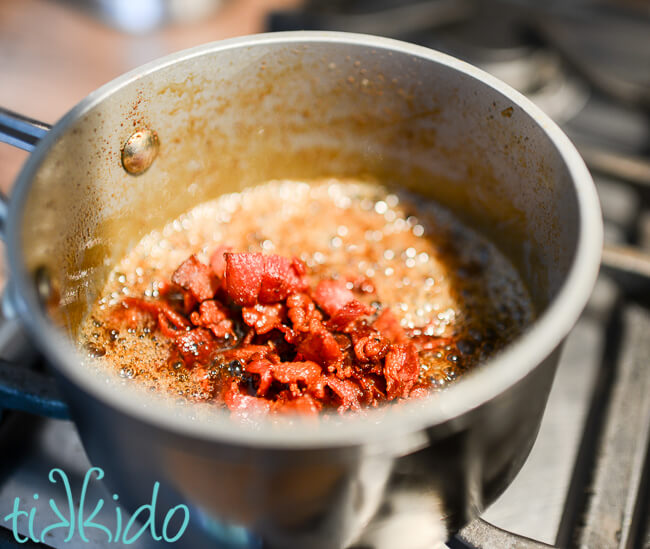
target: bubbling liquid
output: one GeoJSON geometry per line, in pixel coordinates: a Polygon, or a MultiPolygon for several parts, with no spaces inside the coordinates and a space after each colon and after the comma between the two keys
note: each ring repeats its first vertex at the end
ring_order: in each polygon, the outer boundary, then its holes
{"type": "Polygon", "coordinates": [[[209,369],[198,374],[180,361],[171,361],[171,341],[150,326],[135,328],[116,323],[112,313],[126,296],[157,298],[159,287],[188,256],[195,253],[205,263],[218,245],[228,245],[236,252],[260,252],[300,258],[308,266],[308,278],[313,285],[324,279],[354,280],[373,291],[361,291],[358,299],[375,307],[390,308],[408,333],[451,338],[452,344],[420,353],[420,382],[435,393],[504,347],[524,330],[534,317],[531,299],[515,268],[493,244],[460,222],[441,205],[402,191],[396,192],[378,184],[353,180],[331,179],[311,182],[273,181],[203,203],[161,228],[146,235],[113,269],[99,299],[92,306],[81,328],[79,343],[89,362],[111,371],[124,379],[148,386],[150,390],[202,401],[213,399],[215,385],[220,383],[220,373],[209,369]]]}

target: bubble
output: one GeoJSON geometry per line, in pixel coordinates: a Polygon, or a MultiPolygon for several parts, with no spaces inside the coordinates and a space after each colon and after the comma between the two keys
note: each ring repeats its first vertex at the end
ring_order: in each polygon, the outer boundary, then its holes
{"type": "Polygon", "coordinates": [[[424,235],[424,228],[423,226],[418,224],[413,227],[412,231],[415,237],[420,237],[424,235]]]}
{"type": "Polygon", "coordinates": [[[385,201],[380,200],[375,203],[374,208],[375,212],[381,215],[385,214],[388,210],[388,206],[385,201]]]}
{"type": "Polygon", "coordinates": [[[120,377],[124,378],[131,379],[135,376],[135,373],[133,369],[128,367],[124,367],[120,369],[119,373],[120,377]]]}

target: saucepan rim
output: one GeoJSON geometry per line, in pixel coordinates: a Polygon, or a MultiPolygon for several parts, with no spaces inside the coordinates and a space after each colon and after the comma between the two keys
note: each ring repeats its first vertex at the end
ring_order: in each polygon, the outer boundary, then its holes
{"type": "Polygon", "coordinates": [[[528,99],[501,81],[474,66],[434,50],[382,37],[338,32],[298,31],[253,35],[210,43],[169,55],[126,73],[91,93],[63,117],[38,145],[27,161],[18,177],[11,198],[6,227],[6,240],[10,274],[15,308],[41,350],[58,371],[75,385],[102,402],[146,423],[187,436],[233,444],[274,448],[309,448],[342,446],[389,439],[399,433],[412,433],[457,419],[493,399],[534,370],[562,341],[573,326],[589,298],[598,273],[602,246],[603,232],[599,201],[590,174],[575,147],[555,123],[528,99]],[[579,211],[579,231],[576,251],[570,269],[557,295],[530,328],[500,353],[444,391],[431,398],[401,404],[389,410],[371,410],[358,418],[330,425],[327,421],[305,424],[298,422],[286,428],[263,428],[266,420],[257,428],[242,427],[224,414],[210,422],[191,421],[181,415],[160,413],[158,409],[124,397],[93,373],[79,366],[79,356],[71,343],[61,336],[44,314],[24,262],[21,227],[24,209],[33,179],[50,149],[71,124],[113,93],[144,76],[175,64],[212,53],[237,48],[297,43],[304,44],[332,43],[405,53],[458,71],[493,88],[535,120],[554,146],[565,164],[574,185],[579,211]]]}

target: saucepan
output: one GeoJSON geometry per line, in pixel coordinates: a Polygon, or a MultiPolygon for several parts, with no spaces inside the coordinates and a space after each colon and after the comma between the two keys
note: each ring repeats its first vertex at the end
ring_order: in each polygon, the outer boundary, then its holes
{"type": "MultiPolygon", "coordinates": [[[[44,411],[73,418],[91,462],[104,470],[106,484],[129,511],[151,498],[152,484],[160,482],[158,505],[164,510],[184,502],[190,510],[190,521],[219,545],[234,531],[243,545],[266,544],[271,547],[427,547],[459,530],[495,500],[519,470],[535,440],[562,343],[587,302],[598,271],[602,240],[600,208],[590,175],[575,148],[553,122],[524,97],[491,76],[454,58],[417,46],[377,37],[327,32],[294,32],[253,36],[209,44],[163,58],[124,75],[89,95],[49,131],[5,114],[15,144],[36,144],[1,212],[10,276],[4,299],[4,314],[19,320],[49,364],[62,394],[62,402],[47,393],[34,400],[44,411]],[[208,419],[189,405],[164,406],[83,366],[72,342],[81,321],[115,263],[143,235],[202,201],[274,178],[304,179],[364,174],[441,202],[466,222],[491,238],[519,269],[536,306],[536,321],[513,344],[445,390],[429,398],[334,421],[241,424],[216,411],[208,419]]],[[[5,372],[26,370],[4,364],[5,372]]]]}

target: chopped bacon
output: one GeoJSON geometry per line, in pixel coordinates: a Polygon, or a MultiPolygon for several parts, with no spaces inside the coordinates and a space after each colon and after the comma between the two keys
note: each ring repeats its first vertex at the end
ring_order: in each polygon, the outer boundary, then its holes
{"type": "Polygon", "coordinates": [[[191,322],[196,326],[207,328],[218,338],[224,338],[227,336],[234,336],[233,323],[229,316],[229,312],[226,307],[217,301],[213,300],[208,300],[201,303],[198,310],[191,313],[190,318],[191,322]]]}
{"type": "Polygon", "coordinates": [[[309,331],[310,322],[314,319],[321,320],[322,316],[309,296],[303,293],[294,293],[288,297],[286,301],[288,309],[288,316],[292,323],[294,331],[305,332],[309,331]]]}
{"type": "Polygon", "coordinates": [[[216,248],[210,257],[210,267],[214,275],[220,279],[224,279],[226,268],[226,262],[225,253],[231,252],[232,248],[229,246],[221,245],[216,248]]]}
{"type": "Polygon", "coordinates": [[[209,267],[198,260],[197,255],[192,255],[179,266],[172,276],[172,282],[176,284],[185,290],[189,291],[196,300],[200,302],[213,298],[218,288],[219,284],[209,267]]]}
{"type": "Polygon", "coordinates": [[[246,362],[255,359],[259,359],[266,358],[272,351],[267,345],[250,345],[228,349],[222,352],[221,355],[225,361],[230,362],[228,361],[238,360],[242,362],[246,362]]]}
{"type": "Polygon", "coordinates": [[[354,351],[356,358],[362,362],[371,362],[383,359],[386,355],[390,347],[390,343],[377,332],[375,334],[362,337],[357,340],[354,345],[354,351]]]}
{"type": "Polygon", "coordinates": [[[349,302],[355,299],[354,294],[346,287],[346,283],[341,280],[322,280],[317,285],[312,294],[313,299],[326,314],[332,317],[349,302]]]}
{"type": "Polygon", "coordinates": [[[385,388],[385,380],[381,376],[373,374],[367,374],[363,375],[357,375],[353,376],[354,382],[355,380],[364,392],[364,402],[369,405],[375,406],[382,400],[386,399],[385,388]]]}
{"type": "MultiPolygon", "coordinates": [[[[170,340],[173,360],[183,359],[206,398],[221,398],[234,414],[244,417],[271,412],[313,414],[324,408],[335,407],[341,412],[377,405],[383,401],[424,395],[427,389],[418,380],[420,369],[418,352],[451,344],[451,338],[422,335],[421,329],[405,331],[394,314],[387,308],[373,321],[374,309],[358,300],[345,280],[321,280],[311,292],[306,283],[306,266],[299,260],[258,253],[233,253],[229,247],[219,245],[212,254],[209,268],[192,255],[174,272],[171,283],[160,283],[158,299],[126,297],[115,313],[116,317],[139,326],[147,322],[149,327],[156,325],[161,333],[170,340]],[[234,347],[224,349],[225,339],[234,347]],[[221,369],[220,375],[212,375],[216,367],[221,369]]],[[[353,282],[355,291],[375,292],[370,280],[361,277],[353,282]]]]}
{"type": "Polygon", "coordinates": [[[306,289],[306,283],[303,277],[298,271],[294,262],[286,258],[274,255],[266,256],[260,253],[225,253],[226,263],[225,279],[227,293],[235,303],[245,306],[252,306],[258,302],[264,304],[277,303],[284,300],[291,294],[306,289]]]}
{"type": "Polygon", "coordinates": [[[242,393],[239,387],[236,383],[232,383],[230,387],[224,394],[224,401],[227,406],[235,415],[243,418],[247,418],[251,415],[256,416],[269,414],[271,407],[271,402],[263,398],[246,395],[242,393]]]}
{"type": "Polygon", "coordinates": [[[384,309],[372,325],[372,327],[393,343],[404,343],[408,341],[408,336],[391,310],[387,308],[388,309],[384,309]]]}
{"type": "Polygon", "coordinates": [[[182,332],[174,338],[174,342],[176,347],[187,364],[192,364],[196,363],[204,365],[217,349],[216,342],[210,331],[203,328],[196,328],[191,330],[182,332]]]}
{"type": "Polygon", "coordinates": [[[322,405],[308,394],[304,394],[296,398],[288,400],[278,400],[273,405],[273,410],[282,413],[289,413],[298,414],[302,416],[311,415],[316,415],[321,410],[322,405]]]}
{"type": "Polygon", "coordinates": [[[286,307],[280,303],[272,305],[262,305],[258,304],[253,306],[242,308],[242,318],[247,325],[253,328],[258,335],[265,334],[274,329],[279,329],[284,332],[288,329],[283,323],[286,316],[286,307]]]}
{"type": "Polygon", "coordinates": [[[265,396],[273,381],[273,363],[266,359],[262,359],[253,361],[246,365],[246,371],[253,374],[257,374],[260,376],[259,386],[257,390],[258,396],[265,396]]]}
{"type": "Polygon", "coordinates": [[[284,362],[273,366],[273,378],[282,383],[289,384],[293,394],[297,393],[297,385],[299,381],[303,383],[308,387],[313,386],[317,383],[321,375],[322,371],[320,366],[314,362],[310,361],[305,361],[301,362],[284,362]]]}
{"type": "Polygon", "coordinates": [[[361,403],[364,395],[362,390],[353,380],[342,380],[334,376],[326,376],[326,385],[333,391],[338,398],[340,402],[338,409],[339,412],[343,412],[347,410],[357,410],[361,408],[361,403]]]}
{"type": "Polygon", "coordinates": [[[299,355],[304,358],[318,363],[325,367],[333,367],[341,362],[342,358],[342,353],[338,343],[332,333],[325,329],[321,322],[313,319],[310,325],[310,332],[305,335],[297,345],[297,350],[299,355]]]}
{"type": "Polygon", "coordinates": [[[164,302],[146,300],[141,298],[127,297],[122,302],[122,306],[126,308],[134,308],[149,313],[158,319],[160,313],[178,330],[191,328],[191,325],[184,316],[178,313],[168,304],[164,302]]]}
{"type": "Polygon", "coordinates": [[[327,322],[328,329],[339,332],[343,331],[348,325],[363,316],[371,315],[374,310],[370,307],[353,298],[340,308],[327,322]]]}
{"type": "Polygon", "coordinates": [[[420,385],[413,388],[410,392],[408,396],[410,399],[417,398],[423,398],[429,395],[429,390],[425,387],[420,385]]]}
{"type": "Polygon", "coordinates": [[[413,344],[409,343],[405,344],[396,344],[392,346],[386,357],[385,362],[384,374],[386,381],[386,394],[389,399],[393,399],[399,397],[408,397],[410,390],[418,379],[419,371],[419,361],[418,354],[413,344]]]}
{"type": "Polygon", "coordinates": [[[274,255],[264,256],[264,269],[258,299],[260,303],[277,303],[284,300],[291,294],[296,292],[306,290],[306,285],[302,273],[296,270],[296,260],[290,260],[281,256],[274,255]]]}
{"type": "Polygon", "coordinates": [[[226,291],[231,299],[239,305],[248,306],[256,304],[260,289],[264,267],[264,256],[260,253],[225,253],[226,263],[225,277],[226,285],[226,291]]]}

